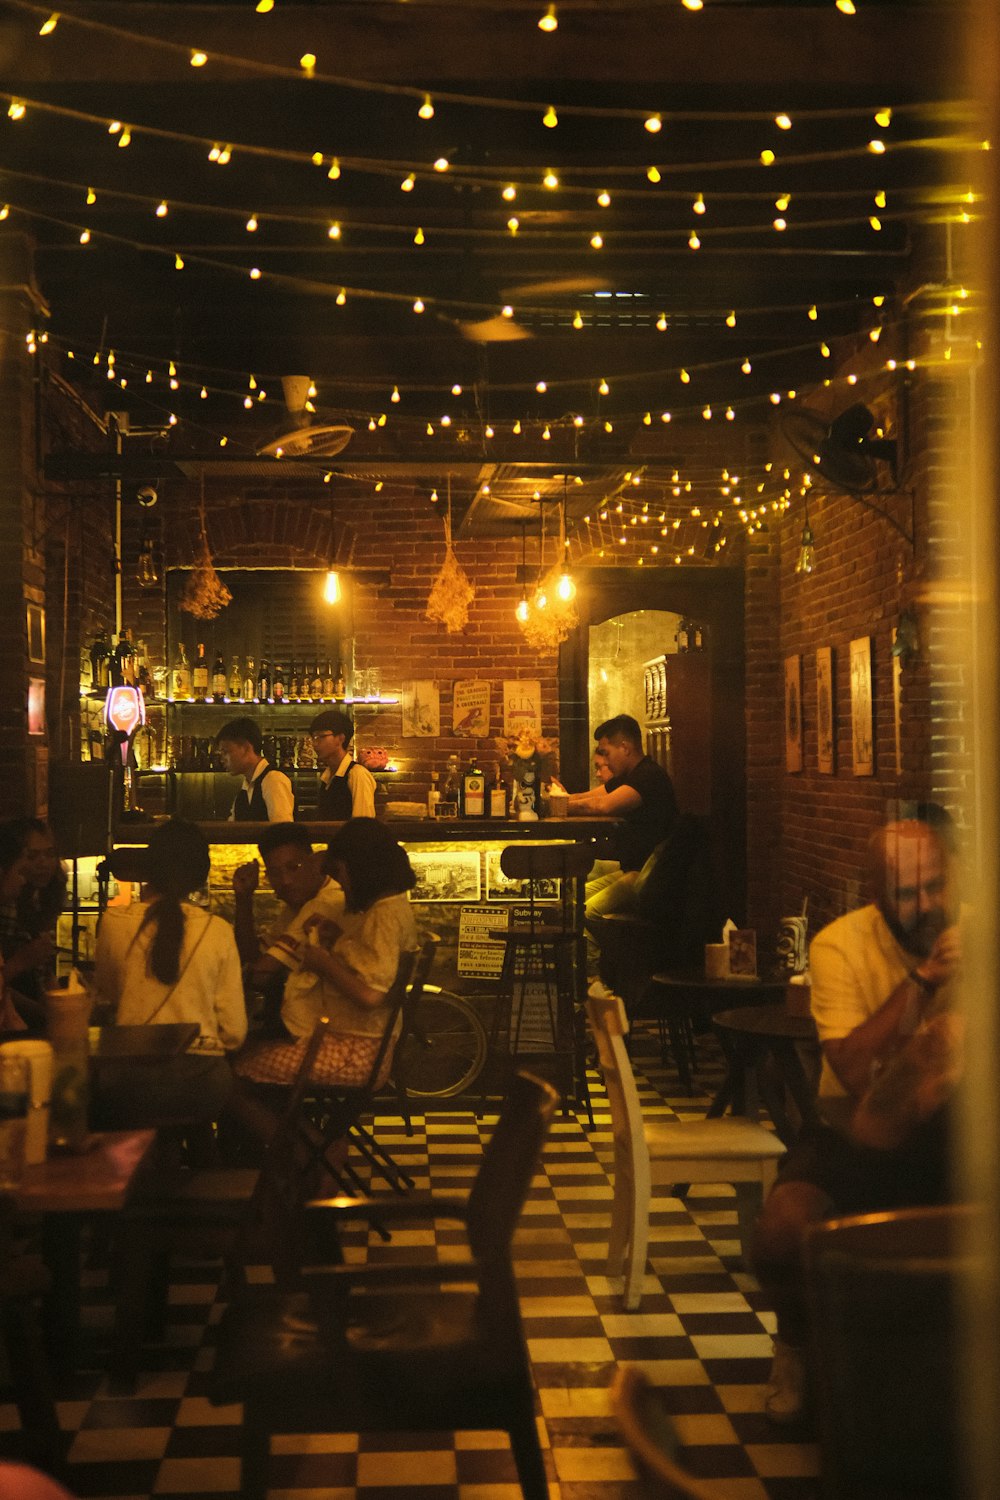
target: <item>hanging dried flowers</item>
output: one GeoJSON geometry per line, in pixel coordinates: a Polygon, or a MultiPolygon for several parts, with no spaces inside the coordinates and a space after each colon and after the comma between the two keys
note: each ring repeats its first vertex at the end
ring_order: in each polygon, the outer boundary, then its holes
{"type": "MultiPolygon", "coordinates": [[[[560,516],[559,559],[540,579],[523,618],[518,614],[518,622],[527,644],[537,651],[553,651],[566,639],[580,621],[574,600],[576,590],[568,571],[568,550],[565,526],[565,499],[560,516]]],[[[544,513],[543,508],[540,547],[540,559],[544,557],[545,544],[544,513]]]]}
{"type": "Polygon", "coordinates": [[[184,589],[180,604],[181,609],[199,619],[213,619],[231,602],[232,596],[215,569],[207,537],[203,484],[199,506],[200,532],[193,569],[184,589]]]}
{"type": "Polygon", "coordinates": [[[450,476],[448,486],[448,506],[444,522],[446,549],[445,559],[432,587],[427,604],[426,619],[443,623],[448,633],[462,632],[468,621],[469,607],[475,596],[475,590],[464,570],[459,563],[452,546],[450,476]]]}

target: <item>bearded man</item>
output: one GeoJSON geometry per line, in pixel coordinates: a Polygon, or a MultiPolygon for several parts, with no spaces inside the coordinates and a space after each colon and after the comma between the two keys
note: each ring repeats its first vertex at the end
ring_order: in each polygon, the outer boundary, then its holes
{"type": "Polygon", "coordinates": [[[818,1106],[824,1124],[802,1136],[785,1160],[757,1226],[753,1259],[757,1276],[778,1315],[773,1368],[765,1396],[765,1413],[776,1422],[791,1422],[802,1414],[806,1391],[803,1355],[806,1327],[801,1268],[802,1246],[808,1226],[828,1217],[947,1202],[950,1197],[947,1103],[959,1075],[960,1019],[951,1004],[962,953],[955,886],[954,829],[948,814],[934,804],[923,804],[913,817],[887,824],[870,843],[871,903],[832,922],[817,935],[810,948],[811,1002],[823,1053],[818,1106]]]}

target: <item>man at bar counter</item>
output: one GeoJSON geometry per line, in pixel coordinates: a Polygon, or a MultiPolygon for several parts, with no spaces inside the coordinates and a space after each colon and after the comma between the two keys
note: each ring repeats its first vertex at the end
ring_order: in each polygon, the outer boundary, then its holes
{"type": "Polygon", "coordinates": [[[835,1215],[873,1212],[950,1202],[947,1104],[959,1076],[962,1021],[951,1002],[962,955],[955,881],[955,834],[949,815],[935,804],[918,804],[912,817],[888,823],[869,843],[871,903],[828,924],[811,943],[811,1003],[823,1051],[818,1103],[823,1124],[804,1132],[786,1158],[756,1228],[753,1269],[778,1315],[773,1366],[765,1397],[765,1412],[775,1423],[793,1422],[802,1414],[807,1394],[803,1350],[807,1331],[800,1255],[808,1226],[835,1215]]]}
{"type": "Polygon", "coordinates": [[[342,822],[354,817],[375,817],[375,780],[369,771],[354,760],[349,750],[354,733],[354,724],[347,712],[337,709],[328,709],[313,718],[309,731],[317,759],[323,767],[320,780],[316,817],[318,821],[342,822]]]}
{"type": "Polygon", "coordinates": [[[263,942],[258,935],[254,913],[254,895],[258,888],[259,870],[256,859],[243,864],[234,871],[232,882],[235,896],[235,937],[247,984],[265,994],[267,1015],[276,1014],[283,990],[300,986],[310,991],[318,981],[315,975],[303,969],[301,955],[307,936],[307,923],[314,918],[337,921],[343,916],[344,890],[323,871],[323,855],[314,852],[307,829],[301,824],[286,822],[274,824],[262,833],[258,847],[270,885],[285,909],[263,942]]]}
{"type": "Polygon", "coordinates": [[[227,722],[215,737],[216,748],[228,774],[243,777],[241,788],[237,791],[229,816],[229,821],[282,822],[294,819],[296,808],[293,788],[289,778],[270,764],[262,754],[262,733],[256,721],[246,715],[227,722]]]}
{"type": "Polygon", "coordinates": [[[606,914],[633,909],[642,886],[644,869],[670,832],[679,813],[672,783],[666,770],[644,753],[641,727],[631,715],[620,714],[600,724],[595,731],[595,758],[606,763],[611,775],[592,791],[570,794],[568,801],[569,816],[609,816],[623,819],[612,848],[616,858],[596,865],[586,885],[585,924],[606,914]]]}

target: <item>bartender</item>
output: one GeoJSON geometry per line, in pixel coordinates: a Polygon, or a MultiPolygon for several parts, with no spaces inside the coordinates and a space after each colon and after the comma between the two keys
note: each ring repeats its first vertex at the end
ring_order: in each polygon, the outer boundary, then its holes
{"type": "Polygon", "coordinates": [[[228,722],[217,734],[215,744],[227,773],[244,778],[236,794],[229,816],[229,821],[274,822],[293,821],[296,811],[294,792],[289,778],[271,765],[262,755],[262,733],[256,721],[246,715],[228,722]]]}
{"type": "Polygon", "coordinates": [[[354,723],[347,713],[337,708],[321,712],[313,719],[309,731],[317,759],[322,766],[316,816],[319,821],[342,822],[354,817],[375,817],[375,780],[369,771],[354,760],[349,750],[354,734],[354,723]]]}

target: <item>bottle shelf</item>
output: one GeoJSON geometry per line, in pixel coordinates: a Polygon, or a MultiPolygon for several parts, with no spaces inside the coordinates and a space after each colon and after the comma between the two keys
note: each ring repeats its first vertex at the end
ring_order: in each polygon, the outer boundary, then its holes
{"type": "MultiPolygon", "coordinates": [[[[300,709],[344,706],[357,707],[374,707],[398,705],[401,699],[394,695],[383,695],[378,697],[303,699],[212,698],[149,698],[145,700],[147,709],[160,707],[181,708],[213,708],[218,709],[238,707],[277,709],[300,709]]],[[[109,688],[81,692],[81,698],[96,701],[105,701],[109,688]]]]}

